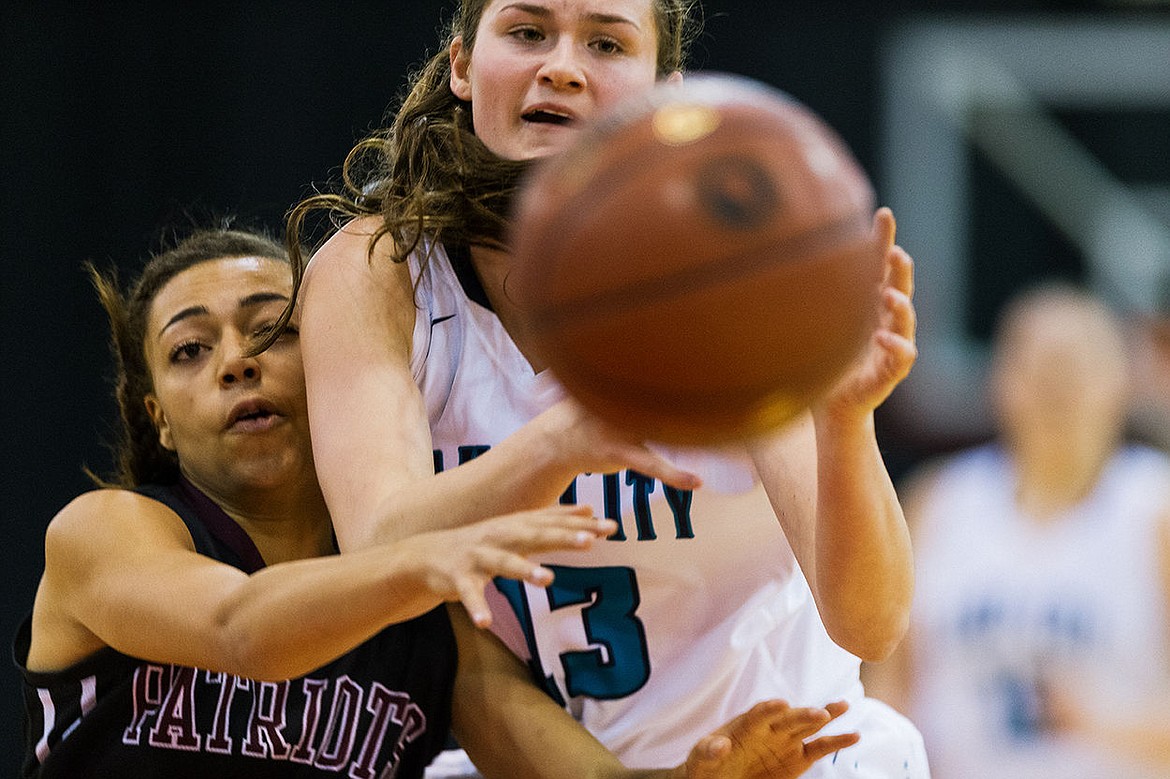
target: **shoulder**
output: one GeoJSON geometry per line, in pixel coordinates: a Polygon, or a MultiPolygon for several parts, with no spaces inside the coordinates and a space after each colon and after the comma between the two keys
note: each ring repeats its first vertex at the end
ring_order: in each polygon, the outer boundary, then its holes
{"type": "Polygon", "coordinates": [[[907,519],[913,527],[927,521],[933,507],[940,500],[953,501],[942,496],[969,491],[973,485],[989,480],[995,483],[1002,483],[1008,464],[1002,450],[993,445],[981,445],[934,457],[923,462],[900,481],[898,491],[907,519]]]}
{"type": "Polygon", "coordinates": [[[143,514],[151,514],[161,511],[166,512],[170,511],[163,503],[155,498],[132,489],[112,488],[104,488],[83,493],[74,498],[56,514],[52,522],[63,524],[91,521],[97,517],[104,517],[143,514]]]}
{"type": "Polygon", "coordinates": [[[1136,517],[1148,515],[1162,536],[1170,533],[1170,456],[1165,451],[1140,444],[1131,444],[1122,447],[1117,453],[1105,478],[1106,483],[1112,486],[1111,495],[1128,507],[1124,521],[1134,522],[1136,517]]]}
{"type": "Polygon", "coordinates": [[[390,235],[377,236],[382,224],[381,218],[372,216],[355,219],[342,226],[318,249],[314,252],[306,268],[306,284],[312,279],[323,277],[327,279],[353,276],[392,279],[409,278],[410,274],[406,263],[392,262],[396,244],[390,235]]]}
{"type": "Polygon", "coordinates": [[[80,495],[59,511],[50,522],[45,535],[45,565],[33,607],[32,639],[29,651],[29,668],[65,668],[107,645],[88,626],[95,607],[111,601],[108,585],[112,577],[141,569],[141,560],[157,558],[159,552],[169,550],[194,550],[193,540],[179,516],[159,501],[133,491],[121,489],[100,489],[80,495]]]}
{"type": "Polygon", "coordinates": [[[1124,471],[1137,477],[1149,480],[1170,490],[1170,456],[1165,451],[1141,444],[1127,444],[1119,449],[1114,459],[1124,471]]]}
{"type": "Polygon", "coordinates": [[[411,332],[415,315],[414,283],[409,263],[393,262],[394,244],[390,235],[373,241],[382,222],[377,217],[366,217],[346,224],[314,253],[306,268],[300,296],[302,345],[311,347],[314,326],[323,322],[330,331],[373,333],[386,332],[401,338],[411,332]]]}
{"type": "Polygon", "coordinates": [[[136,536],[145,535],[156,536],[162,543],[173,543],[189,548],[194,548],[185,525],[175,512],[159,501],[131,490],[110,488],[91,491],[76,497],[56,514],[50,522],[46,531],[46,565],[50,564],[54,556],[52,552],[81,553],[96,551],[110,543],[126,543],[136,536]]]}
{"type": "Polygon", "coordinates": [[[1162,514],[1170,515],[1170,456],[1160,450],[1140,445],[1124,445],[1115,452],[1106,466],[1087,506],[1109,505],[1113,507],[1114,521],[1121,527],[1133,529],[1162,514]]]}
{"type": "Polygon", "coordinates": [[[106,517],[128,514],[149,513],[163,505],[158,501],[134,490],[115,488],[107,488],[86,492],[74,498],[56,514],[50,524],[50,528],[66,529],[95,523],[106,517]]]}

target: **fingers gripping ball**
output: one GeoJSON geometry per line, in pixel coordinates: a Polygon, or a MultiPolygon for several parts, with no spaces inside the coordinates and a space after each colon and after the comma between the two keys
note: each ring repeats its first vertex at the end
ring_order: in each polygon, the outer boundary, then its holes
{"type": "Polygon", "coordinates": [[[523,184],[514,215],[513,249],[517,258],[505,290],[521,310],[530,353],[552,370],[578,400],[603,418],[651,440],[683,444],[712,444],[750,437],[783,424],[809,405],[854,360],[876,323],[885,247],[870,229],[875,200],[869,180],[842,141],[814,113],[786,95],[754,81],[714,73],[663,86],[597,121],[564,153],[541,163],[523,184]]]}

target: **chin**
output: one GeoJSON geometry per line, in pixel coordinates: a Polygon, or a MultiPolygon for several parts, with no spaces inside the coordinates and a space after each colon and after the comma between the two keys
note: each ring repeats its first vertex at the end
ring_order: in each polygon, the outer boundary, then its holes
{"type": "Polygon", "coordinates": [[[567,138],[566,141],[561,143],[550,143],[542,144],[535,148],[527,150],[516,158],[519,161],[534,161],[551,157],[564,151],[571,145],[567,138]]]}
{"type": "Polygon", "coordinates": [[[282,457],[271,457],[267,458],[257,458],[249,462],[240,464],[236,471],[236,480],[252,489],[260,490],[277,488],[293,490],[298,486],[298,482],[304,474],[304,469],[301,463],[282,457]]]}
{"type": "Polygon", "coordinates": [[[561,153],[570,147],[578,136],[577,132],[570,128],[560,128],[554,133],[542,133],[541,137],[532,139],[522,145],[511,158],[518,161],[525,161],[536,160],[552,156],[561,153]]]}

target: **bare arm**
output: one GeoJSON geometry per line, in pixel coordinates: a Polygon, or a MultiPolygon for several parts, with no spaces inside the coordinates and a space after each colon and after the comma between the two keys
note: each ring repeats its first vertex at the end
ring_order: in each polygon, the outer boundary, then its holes
{"type": "Polygon", "coordinates": [[[459,665],[453,699],[454,729],[457,737],[486,779],[766,779],[790,779],[801,775],[819,758],[856,743],[858,736],[854,733],[814,738],[817,731],[846,710],[844,704],[832,704],[826,708],[794,708],[781,701],[765,701],[702,739],[694,746],[685,764],[669,769],[628,769],[554,701],[536,687],[520,662],[492,635],[472,628],[460,610],[450,609],[458,643],[459,665]]]}
{"type": "MultiPolygon", "coordinates": [[[[862,678],[867,694],[885,702],[906,716],[910,716],[912,703],[915,695],[916,665],[916,655],[920,638],[912,622],[903,640],[889,657],[880,662],[862,664],[862,678]]],[[[939,461],[920,466],[899,490],[912,542],[917,545],[922,537],[923,525],[927,504],[931,501],[937,477],[939,461]]]]}
{"type": "Polygon", "coordinates": [[[911,547],[903,513],[876,440],[873,413],[909,371],[915,359],[912,262],[905,252],[893,244],[893,217],[883,208],[874,220],[888,247],[881,319],[866,351],[839,383],[803,419],[753,450],[755,464],[814,594],[827,630],[837,643],[866,660],[880,660],[891,653],[906,630],[913,585],[911,547]]]}
{"type": "Polygon", "coordinates": [[[555,407],[480,458],[438,474],[433,474],[432,445],[424,404],[409,367],[416,310],[408,267],[390,262],[383,245],[370,260],[367,254],[371,222],[359,222],[334,236],[314,257],[305,279],[300,330],[317,472],[343,551],[408,536],[417,532],[457,526],[489,516],[552,504],[580,471],[608,472],[627,466],[685,488],[698,483],[636,442],[623,441],[568,402],[555,407]]]}
{"type": "Polygon", "coordinates": [[[497,574],[547,585],[552,573],[531,563],[525,556],[549,550],[581,548],[614,529],[613,522],[596,520],[585,511],[562,508],[503,517],[456,530],[421,535],[404,542],[352,554],[276,564],[251,575],[195,552],[185,524],[165,506],[135,493],[103,489],[77,498],[53,520],[46,538],[46,568],[35,606],[30,666],[41,671],[66,667],[104,646],[147,660],[199,667],[257,679],[285,679],[305,674],[351,649],[386,626],[422,614],[445,601],[461,601],[484,623],[490,620],[482,590],[497,574]]]}

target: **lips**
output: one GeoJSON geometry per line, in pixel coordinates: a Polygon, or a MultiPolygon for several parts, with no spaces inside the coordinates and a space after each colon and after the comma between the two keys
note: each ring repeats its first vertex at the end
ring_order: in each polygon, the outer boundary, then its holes
{"type": "Polygon", "coordinates": [[[574,124],[579,120],[573,113],[559,107],[542,105],[533,107],[525,111],[520,117],[526,122],[537,124],[549,124],[561,126],[566,126],[574,124]]]}
{"type": "Polygon", "coordinates": [[[230,411],[225,429],[241,432],[248,432],[268,429],[282,416],[273,404],[262,398],[252,398],[237,403],[230,411]]]}

